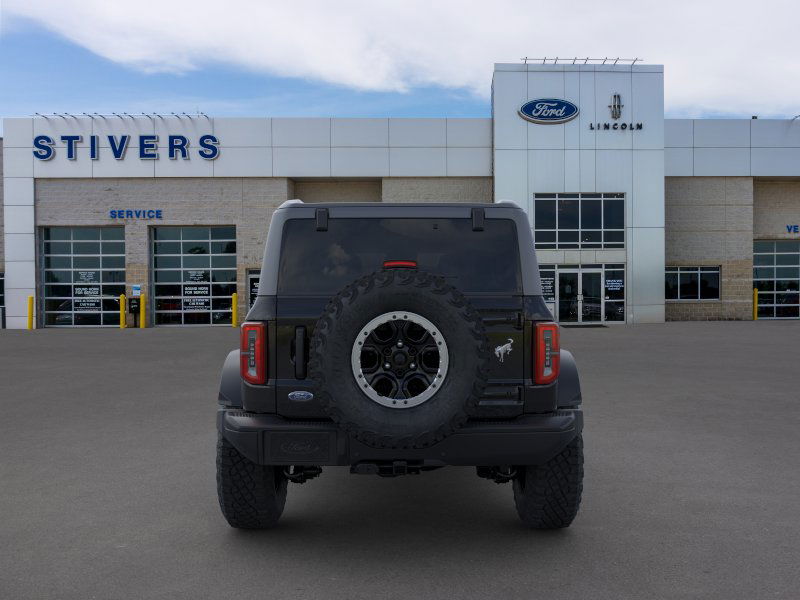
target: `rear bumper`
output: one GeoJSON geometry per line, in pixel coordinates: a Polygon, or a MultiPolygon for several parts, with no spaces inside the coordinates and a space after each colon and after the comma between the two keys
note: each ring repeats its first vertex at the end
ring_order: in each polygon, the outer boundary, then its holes
{"type": "Polygon", "coordinates": [[[469,466],[528,465],[542,464],[557,454],[582,431],[583,419],[581,410],[563,410],[547,415],[528,415],[507,421],[484,422],[476,421],[468,423],[454,434],[429,448],[404,450],[372,448],[345,434],[331,422],[319,421],[292,421],[277,416],[221,407],[218,411],[217,424],[219,432],[246,457],[255,463],[275,465],[333,465],[348,466],[363,463],[385,463],[401,461],[422,466],[462,465],[469,466]]]}

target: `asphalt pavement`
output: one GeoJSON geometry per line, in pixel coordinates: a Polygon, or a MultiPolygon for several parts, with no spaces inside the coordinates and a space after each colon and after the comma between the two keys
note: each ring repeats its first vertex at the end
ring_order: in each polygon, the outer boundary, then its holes
{"type": "Polygon", "coordinates": [[[224,355],[238,343],[234,329],[64,330],[0,331],[0,599],[302,598],[340,599],[508,598],[587,599],[716,598],[723,599],[800,598],[800,322],[710,322],[563,330],[562,345],[574,352],[581,373],[586,415],[586,475],[582,508],[571,529],[552,532],[527,531],[515,515],[510,487],[478,479],[471,468],[452,468],[392,479],[352,475],[344,468],[326,468],[321,477],[303,485],[290,485],[286,511],[277,529],[247,533],[228,528],[217,505],[214,476],[216,388],[224,355]]]}

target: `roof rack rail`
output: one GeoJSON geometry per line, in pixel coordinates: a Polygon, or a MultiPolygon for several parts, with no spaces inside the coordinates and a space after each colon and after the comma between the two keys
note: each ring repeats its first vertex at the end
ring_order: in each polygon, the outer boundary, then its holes
{"type": "Polygon", "coordinates": [[[280,204],[278,208],[282,208],[299,204],[304,204],[304,202],[300,199],[289,199],[280,204]]]}

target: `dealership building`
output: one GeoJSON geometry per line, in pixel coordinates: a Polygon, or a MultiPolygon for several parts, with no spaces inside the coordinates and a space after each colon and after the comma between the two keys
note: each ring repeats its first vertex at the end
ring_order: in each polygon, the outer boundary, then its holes
{"type": "Polygon", "coordinates": [[[491,118],[214,118],[204,115],[53,115],[3,119],[0,299],[6,328],[26,328],[29,296],[33,296],[35,327],[119,326],[119,295],[145,299],[147,326],[230,325],[233,292],[238,293],[240,321],[257,291],[265,239],[272,214],[284,201],[405,203],[410,202],[515,203],[526,211],[533,231],[544,292],[558,320],[576,323],[655,323],[667,320],[753,319],[755,287],[758,318],[800,319],[800,119],[665,119],[662,65],[540,62],[494,65],[491,118]]]}

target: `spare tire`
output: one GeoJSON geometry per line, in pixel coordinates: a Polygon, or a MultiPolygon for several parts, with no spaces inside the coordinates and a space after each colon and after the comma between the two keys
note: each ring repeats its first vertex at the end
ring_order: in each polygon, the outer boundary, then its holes
{"type": "Polygon", "coordinates": [[[466,422],[468,410],[476,405],[486,385],[488,371],[489,345],[480,316],[464,295],[439,276],[407,269],[387,269],[359,278],[332,298],[316,325],[311,342],[309,368],[316,395],[327,414],[347,432],[367,445],[384,448],[422,448],[432,445],[454,432],[466,422]]]}

